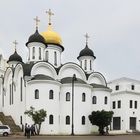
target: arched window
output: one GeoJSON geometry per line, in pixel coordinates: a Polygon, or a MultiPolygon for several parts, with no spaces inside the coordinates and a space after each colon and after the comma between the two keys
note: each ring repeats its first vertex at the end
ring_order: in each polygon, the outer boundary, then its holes
{"type": "Polygon", "coordinates": [[[70,116],[66,116],[66,125],[69,125],[70,123],[70,116]]]}
{"type": "Polygon", "coordinates": [[[85,93],[82,93],[82,102],[85,102],[86,101],[86,97],[85,93]]]}
{"type": "Polygon", "coordinates": [[[9,88],[9,103],[11,106],[12,102],[12,85],[10,83],[9,88]]]}
{"type": "Polygon", "coordinates": [[[53,121],[53,115],[50,115],[49,118],[49,124],[53,124],[54,119],[53,121]]]}
{"type": "Polygon", "coordinates": [[[87,70],[87,60],[85,60],[85,70],[87,70]]]}
{"type": "Polygon", "coordinates": [[[20,124],[22,124],[22,116],[20,116],[20,124]]]}
{"type": "Polygon", "coordinates": [[[54,65],[57,66],[57,54],[58,53],[54,52],[54,65]]]}
{"type": "Polygon", "coordinates": [[[23,91],[22,93],[23,87],[21,86],[23,86],[22,82],[23,84],[22,79],[22,78],[21,76],[20,83],[20,101],[24,100],[23,99],[23,91]]]}
{"type": "Polygon", "coordinates": [[[96,104],[97,102],[97,98],[98,97],[94,96],[92,98],[92,104],[96,104]]]}
{"type": "Polygon", "coordinates": [[[49,93],[49,99],[53,99],[53,90],[50,90],[49,93]]]}
{"type": "Polygon", "coordinates": [[[80,61],[80,65],[82,68],[82,61],[80,61]]]}
{"type": "Polygon", "coordinates": [[[35,99],[39,99],[39,90],[37,88],[35,91],[35,99]]]}
{"type": "Polygon", "coordinates": [[[104,104],[107,104],[107,100],[108,100],[106,95],[104,99],[104,104]]]}
{"type": "Polygon", "coordinates": [[[35,57],[35,47],[33,47],[32,50],[32,59],[36,58],[35,57]]]}
{"type": "Polygon", "coordinates": [[[82,116],[82,125],[85,125],[85,116],[82,116]]]}
{"type": "Polygon", "coordinates": [[[68,91],[66,94],[66,101],[70,101],[70,93],[68,91]]]}
{"type": "Polygon", "coordinates": [[[41,48],[39,46],[39,60],[41,60],[41,48]]]}
{"type": "Polygon", "coordinates": [[[48,54],[49,56],[48,51],[46,51],[46,57],[45,55],[46,59],[47,63],[48,61],[48,54]]]}
{"type": "Polygon", "coordinates": [[[92,63],[90,59],[90,70],[92,70],[92,63]]]}
{"type": "Polygon", "coordinates": [[[135,88],[135,86],[133,85],[131,85],[131,90],[134,90],[135,88]]]}

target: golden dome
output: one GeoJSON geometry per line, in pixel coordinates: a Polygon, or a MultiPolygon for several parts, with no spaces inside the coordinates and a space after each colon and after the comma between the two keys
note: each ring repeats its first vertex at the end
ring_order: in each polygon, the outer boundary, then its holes
{"type": "Polygon", "coordinates": [[[55,44],[57,44],[62,45],[62,41],[60,35],[52,30],[51,24],[48,25],[48,30],[44,32],[41,33],[41,34],[44,38],[46,43],[55,44]]]}

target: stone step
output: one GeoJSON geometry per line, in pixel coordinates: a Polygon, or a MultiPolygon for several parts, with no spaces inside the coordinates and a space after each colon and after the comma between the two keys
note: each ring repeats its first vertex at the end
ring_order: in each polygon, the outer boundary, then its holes
{"type": "Polygon", "coordinates": [[[0,122],[1,120],[2,124],[7,125],[9,126],[12,132],[21,132],[21,128],[17,125],[15,123],[12,117],[10,116],[5,116],[4,113],[0,112],[0,122]]]}

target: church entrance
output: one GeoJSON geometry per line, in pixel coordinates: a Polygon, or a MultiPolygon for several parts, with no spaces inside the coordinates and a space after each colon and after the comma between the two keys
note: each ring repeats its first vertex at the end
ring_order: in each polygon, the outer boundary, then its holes
{"type": "Polygon", "coordinates": [[[130,117],[130,130],[136,130],[136,117],[130,117]]]}
{"type": "Polygon", "coordinates": [[[113,117],[113,130],[120,130],[121,128],[121,117],[113,117]]]}

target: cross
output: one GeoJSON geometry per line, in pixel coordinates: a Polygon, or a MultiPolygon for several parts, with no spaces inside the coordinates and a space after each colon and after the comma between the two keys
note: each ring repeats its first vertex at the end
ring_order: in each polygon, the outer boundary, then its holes
{"type": "Polygon", "coordinates": [[[19,43],[15,40],[13,43],[15,46],[15,52],[16,50],[16,45],[19,43]]]}
{"type": "Polygon", "coordinates": [[[51,12],[51,9],[49,9],[49,10],[45,12],[48,14],[49,18],[49,25],[51,25],[51,16],[55,14],[51,12]]]}
{"type": "Polygon", "coordinates": [[[37,15],[35,19],[34,17],[34,19],[36,23],[36,29],[38,29],[38,23],[41,21],[37,18],[39,17],[37,15]]]}
{"type": "Polygon", "coordinates": [[[88,42],[89,36],[87,32],[84,36],[85,36],[86,40],[86,45],[88,42]]]}

